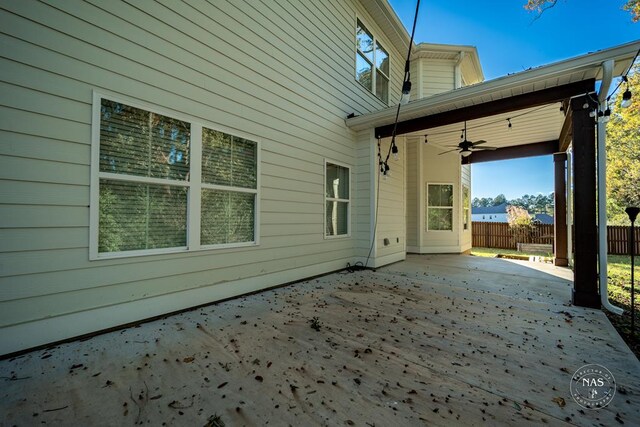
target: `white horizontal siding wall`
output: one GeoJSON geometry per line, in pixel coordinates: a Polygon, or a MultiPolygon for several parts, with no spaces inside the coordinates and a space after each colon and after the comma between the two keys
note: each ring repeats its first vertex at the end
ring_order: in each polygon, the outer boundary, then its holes
{"type": "MultiPolygon", "coordinates": [[[[338,269],[355,259],[356,238],[324,239],[323,216],[324,159],[334,159],[355,167],[358,154],[354,134],[345,127],[344,116],[377,110],[385,106],[354,79],[354,37],[356,16],[362,17],[390,51],[391,78],[390,99],[396,100],[402,76],[402,55],[394,49],[356,1],[299,2],[292,0],[253,0],[226,2],[159,0],[121,1],[73,0],[60,2],[0,1],[1,54],[0,63],[0,355],[338,269]],[[113,93],[261,140],[261,179],[260,246],[254,247],[95,261],[88,261],[91,106],[93,90],[113,93]]],[[[360,196],[355,185],[352,216],[366,223],[366,215],[355,201],[360,196]]]]}
{"type": "Polygon", "coordinates": [[[407,250],[410,252],[415,252],[414,248],[419,247],[419,237],[420,233],[418,193],[420,185],[420,181],[419,177],[420,169],[419,142],[414,138],[408,138],[406,145],[406,192],[405,196],[406,200],[406,238],[407,250]]]}
{"type": "MultiPolygon", "coordinates": [[[[407,153],[404,137],[395,138],[399,149],[399,158],[395,161],[393,155],[389,158],[390,176],[375,181],[379,188],[376,194],[378,198],[376,236],[375,234],[376,248],[374,266],[378,267],[383,265],[402,260],[406,258],[406,233],[405,210],[405,157],[407,153]]],[[[389,150],[391,138],[386,138],[381,141],[381,149],[384,161],[389,150]]]]}
{"type": "Polygon", "coordinates": [[[427,145],[422,148],[423,178],[420,193],[421,202],[426,206],[423,210],[424,214],[422,221],[422,245],[419,253],[459,253],[461,245],[461,174],[460,155],[456,152],[440,155],[442,149],[427,145]],[[428,183],[435,184],[449,184],[453,186],[453,231],[428,231],[426,217],[427,212],[426,205],[426,191],[428,183]]]}
{"type": "Polygon", "coordinates": [[[422,70],[422,79],[423,97],[427,97],[454,89],[454,61],[435,60],[423,59],[422,70]]]}

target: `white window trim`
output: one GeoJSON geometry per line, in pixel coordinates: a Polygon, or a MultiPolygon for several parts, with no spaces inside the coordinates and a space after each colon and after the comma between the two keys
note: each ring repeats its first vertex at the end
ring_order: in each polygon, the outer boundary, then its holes
{"type": "Polygon", "coordinates": [[[156,106],[136,99],[104,91],[93,91],[92,109],[90,183],[89,260],[96,260],[203,251],[207,250],[249,247],[256,247],[260,245],[261,160],[261,139],[253,135],[247,134],[191,116],[156,106]],[[102,98],[190,123],[191,127],[191,152],[190,181],[177,181],[100,172],[100,136],[101,102],[102,98]],[[99,183],[101,178],[112,179],[125,182],[141,182],[145,183],[189,187],[187,202],[187,245],[178,247],[99,253],[99,183]],[[254,240],[249,242],[209,245],[200,245],[201,205],[201,192],[202,188],[255,194],[254,215],[254,240]],[[203,127],[256,142],[256,185],[255,189],[201,183],[202,149],[202,131],[203,127]]]}
{"type": "Polygon", "coordinates": [[[389,58],[389,76],[376,66],[376,61],[377,49],[376,49],[379,39],[370,28],[371,28],[360,16],[356,16],[354,38],[355,43],[354,56],[354,78],[360,85],[368,90],[376,99],[389,105],[389,100],[385,101],[376,95],[376,85],[377,71],[379,70],[387,79],[387,93],[389,99],[391,78],[390,80],[391,68],[391,58],[388,49],[384,48],[384,44],[380,44],[380,46],[387,54],[389,58]],[[362,23],[369,33],[370,31],[373,41],[373,63],[368,59],[365,54],[360,51],[357,41],[357,34],[358,22],[362,23]],[[371,79],[372,83],[372,87],[368,88],[361,83],[358,79],[357,61],[359,55],[372,66],[372,75],[371,79]]]}
{"type": "Polygon", "coordinates": [[[353,180],[350,166],[344,163],[324,158],[323,189],[324,198],[323,209],[323,231],[324,239],[342,239],[351,237],[351,216],[352,184],[353,180]],[[349,199],[333,198],[327,197],[327,190],[326,186],[327,176],[327,163],[346,168],[348,170],[349,182],[349,199]],[[348,220],[347,225],[347,233],[339,235],[327,235],[326,207],[328,201],[347,202],[347,216],[348,220]]]}
{"type": "MultiPolygon", "coordinates": [[[[428,189],[429,185],[448,185],[452,187],[452,191],[455,191],[455,187],[454,183],[448,182],[425,182],[425,196],[426,204],[425,208],[426,210],[425,231],[432,233],[453,233],[455,229],[454,213],[455,202],[451,202],[453,203],[451,207],[437,206],[430,207],[429,202],[429,193],[428,189]],[[433,230],[429,229],[429,208],[436,209],[450,209],[452,212],[452,226],[451,230],[433,230]]],[[[452,200],[455,200],[455,197],[452,197],[452,200]]]]}

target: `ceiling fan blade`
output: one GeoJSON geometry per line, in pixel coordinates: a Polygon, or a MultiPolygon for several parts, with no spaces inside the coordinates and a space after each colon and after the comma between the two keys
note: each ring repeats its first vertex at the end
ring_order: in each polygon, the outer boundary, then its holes
{"type": "Polygon", "coordinates": [[[499,149],[496,147],[492,147],[486,146],[484,147],[471,147],[471,150],[495,150],[499,149]]]}
{"type": "Polygon", "coordinates": [[[479,145],[487,143],[487,141],[483,140],[479,140],[477,141],[472,143],[475,147],[475,145],[479,145]]]}
{"type": "Polygon", "coordinates": [[[454,149],[449,150],[439,153],[439,155],[442,155],[448,153],[453,152],[458,150],[458,148],[454,148],[454,149]]]}

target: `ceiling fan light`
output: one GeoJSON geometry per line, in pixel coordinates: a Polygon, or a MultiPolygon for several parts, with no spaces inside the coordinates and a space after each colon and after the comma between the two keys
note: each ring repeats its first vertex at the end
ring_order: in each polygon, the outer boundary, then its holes
{"type": "Polygon", "coordinates": [[[472,153],[473,152],[467,149],[466,150],[462,150],[460,153],[463,157],[467,157],[471,155],[472,153]]]}

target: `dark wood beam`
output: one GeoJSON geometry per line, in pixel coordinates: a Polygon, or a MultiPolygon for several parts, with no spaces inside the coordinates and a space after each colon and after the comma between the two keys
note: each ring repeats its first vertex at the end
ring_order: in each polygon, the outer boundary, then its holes
{"type": "Polygon", "coordinates": [[[568,244],[567,221],[566,174],[566,166],[567,156],[566,152],[553,154],[554,168],[554,264],[557,266],[568,266],[568,244]]]}
{"type": "Polygon", "coordinates": [[[594,118],[589,116],[590,111],[595,107],[587,96],[582,96],[571,99],[573,136],[574,206],[573,210],[575,231],[574,266],[574,286],[572,294],[573,304],[584,307],[597,308],[601,306],[598,290],[597,271],[597,260],[598,238],[596,218],[596,159],[595,122],[594,118]],[[585,109],[584,104],[592,104],[585,109]]]}
{"type": "Polygon", "coordinates": [[[462,157],[462,164],[468,164],[485,162],[530,157],[555,154],[558,150],[559,140],[551,140],[553,141],[548,141],[508,147],[498,149],[490,151],[478,151],[474,152],[468,157],[462,157]]]}
{"type": "MultiPolygon", "coordinates": [[[[595,84],[594,78],[568,84],[487,102],[440,113],[399,122],[397,126],[396,134],[400,135],[455,123],[491,116],[562,101],[567,98],[593,91],[595,84]]],[[[391,136],[393,131],[393,124],[375,128],[375,134],[377,138],[383,138],[391,136]]]]}
{"type": "Polygon", "coordinates": [[[559,142],[559,152],[566,152],[571,142],[572,134],[572,120],[573,116],[570,104],[564,108],[565,114],[565,119],[560,133],[559,142]]]}

